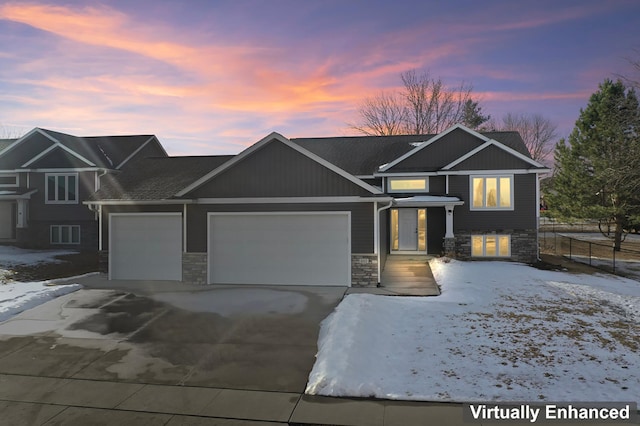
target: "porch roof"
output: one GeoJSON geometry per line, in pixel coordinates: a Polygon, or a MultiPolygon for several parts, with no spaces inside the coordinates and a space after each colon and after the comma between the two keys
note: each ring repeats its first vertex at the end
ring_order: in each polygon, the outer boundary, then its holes
{"type": "Polygon", "coordinates": [[[449,196],[433,196],[426,195],[422,196],[414,196],[402,198],[394,198],[393,203],[395,206],[402,207],[443,207],[449,205],[461,205],[465,203],[457,197],[449,196]]]}
{"type": "Polygon", "coordinates": [[[0,200],[10,200],[25,199],[29,199],[33,193],[38,191],[35,189],[18,189],[14,190],[4,189],[0,189],[0,200]]]}

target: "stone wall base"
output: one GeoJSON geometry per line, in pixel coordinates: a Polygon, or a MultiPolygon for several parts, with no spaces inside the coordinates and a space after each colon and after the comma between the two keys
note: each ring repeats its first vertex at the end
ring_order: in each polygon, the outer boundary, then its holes
{"type": "Polygon", "coordinates": [[[377,254],[352,254],[351,259],[351,283],[352,287],[376,287],[378,284],[378,258],[377,254]]]}
{"type": "Polygon", "coordinates": [[[537,261],[539,253],[538,242],[538,233],[536,229],[514,230],[505,229],[496,232],[476,231],[465,231],[457,233],[455,239],[455,249],[452,257],[460,259],[472,259],[476,260],[491,259],[509,260],[526,263],[533,263],[537,261]],[[510,235],[511,239],[511,256],[508,258],[491,258],[471,257],[471,235],[510,235]]]}
{"type": "Polygon", "coordinates": [[[203,285],[207,285],[207,253],[183,253],[182,258],[182,278],[183,282],[192,284],[203,285]]]}
{"type": "Polygon", "coordinates": [[[445,256],[451,257],[455,257],[456,255],[456,239],[455,237],[453,238],[444,238],[443,241],[443,252],[445,256]]]}

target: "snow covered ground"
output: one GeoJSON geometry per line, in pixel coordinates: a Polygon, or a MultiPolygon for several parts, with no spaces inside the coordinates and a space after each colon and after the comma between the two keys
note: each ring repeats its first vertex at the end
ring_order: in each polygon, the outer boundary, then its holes
{"type": "Polygon", "coordinates": [[[585,275],[539,270],[525,265],[505,262],[466,262],[438,259],[430,263],[435,276],[442,289],[442,296],[425,298],[379,296],[364,294],[350,294],[322,324],[317,359],[309,378],[306,393],[319,395],[375,397],[393,399],[446,401],[640,401],[640,297],[640,282],[607,275],[585,275]]]}
{"type": "Polygon", "coordinates": [[[72,251],[58,250],[26,250],[9,246],[0,246],[0,322],[4,321],[21,312],[64,294],[77,290],[82,287],[77,284],[58,286],[51,286],[48,281],[36,282],[19,282],[13,281],[11,268],[16,265],[31,265],[39,263],[46,263],[57,262],[54,256],[76,253],[72,251]]]}

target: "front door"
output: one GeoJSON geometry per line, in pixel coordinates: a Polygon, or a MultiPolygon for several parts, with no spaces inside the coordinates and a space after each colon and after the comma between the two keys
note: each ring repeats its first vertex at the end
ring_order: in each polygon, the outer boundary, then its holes
{"type": "Polygon", "coordinates": [[[405,208],[407,209],[392,209],[391,214],[391,252],[426,252],[426,209],[405,208]]]}

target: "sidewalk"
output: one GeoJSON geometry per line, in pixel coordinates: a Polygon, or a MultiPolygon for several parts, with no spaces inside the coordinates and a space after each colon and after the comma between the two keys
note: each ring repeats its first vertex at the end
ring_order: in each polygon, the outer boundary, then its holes
{"type": "Polygon", "coordinates": [[[462,424],[462,404],[432,403],[319,397],[292,393],[193,387],[40,377],[2,374],[0,378],[0,410],[3,424],[20,425],[85,425],[95,424],[120,426],[125,425],[237,425],[348,425],[353,426],[368,425],[405,426],[433,424],[445,426],[462,424]]]}

